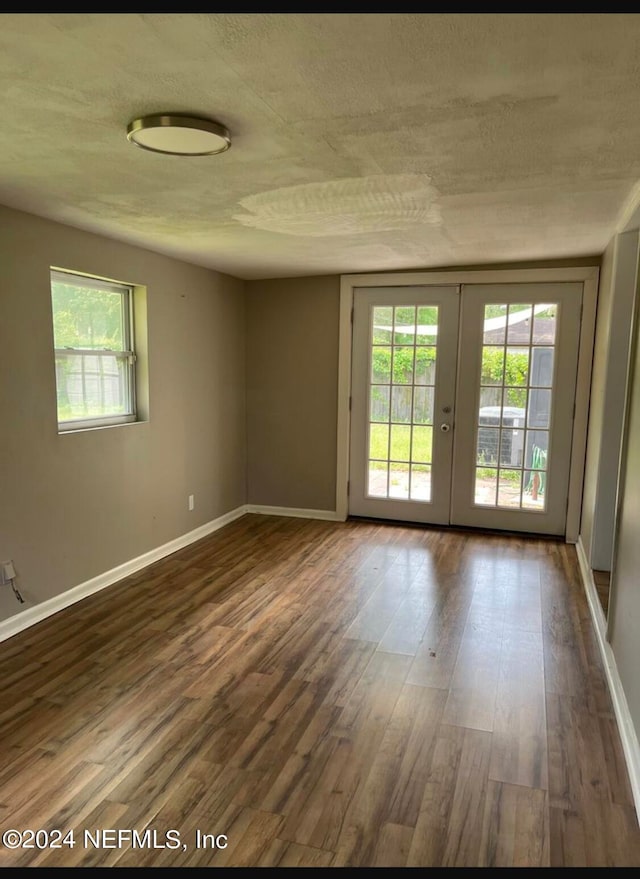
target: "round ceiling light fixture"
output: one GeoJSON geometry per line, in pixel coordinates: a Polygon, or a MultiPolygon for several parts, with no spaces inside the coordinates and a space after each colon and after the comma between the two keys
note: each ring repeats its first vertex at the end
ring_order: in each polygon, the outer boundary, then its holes
{"type": "Polygon", "coordinates": [[[143,149],[165,154],[184,156],[199,156],[214,155],[226,151],[231,145],[231,138],[228,130],[221,124],[211,119],[174,113],[175,114],[154,114],[132,120],[127,127],[127,139],[143,149]]]}

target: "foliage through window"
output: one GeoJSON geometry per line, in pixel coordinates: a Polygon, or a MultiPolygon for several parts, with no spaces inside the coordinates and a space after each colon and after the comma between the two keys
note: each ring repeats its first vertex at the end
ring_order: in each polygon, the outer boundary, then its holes
{"type": "Polygon", "coordinates": [[[126,285],[54,270],[51,274],[51,285],[59,430],[64,430],[111,425],[135,420],[135,356],[133,348],[132,305],[132,288],[126,285]]]}

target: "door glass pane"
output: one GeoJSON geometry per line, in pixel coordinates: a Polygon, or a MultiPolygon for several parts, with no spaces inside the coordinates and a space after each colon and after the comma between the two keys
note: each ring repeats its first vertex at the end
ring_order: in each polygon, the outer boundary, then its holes
{"type": "Polygon", "coordinates": [[[370,418],[371,422],[388,422],[390,411],[389,403],[390,395],[390,388],[386,386],[372,385],[370,391],[370,418]]]}
{"type": "Polygon", "coordinates": [[[532,356],[531,385],[538,387],[551,387],[553,380],[554,349],[550,347],[537,347],[533,349],[532,356]]]}
{"type": "Polygon", "coordinates": [[[492,428],[480,427],[478,431],[477,450],[477,458],[476,463],[479,465],[497,465],[498,461],[498,452],[500,440],[500,431],[492,428]]]}
{"type": "Polygon", "coordinates": [[[548,469],[547,462],[549,443],[549,432],[540,430],[528,430],[524,466],[528,469],[542,470],[546,471],[548,469]]]}
{"type": "Polygon", "coordinates": [[[529,345],[531,333],[532,305],[525,305],[517,304],[509,306],[509,315],[507,333],[507,342],[511,345],[529,345]]]}
{"type": "Polygon", "coordinates": [[[385,424],[380,424],[372,423],[370,426],[370,436],[369,457],[373,459],[384,460],[388,460],[389,427],[385,424]]]}
{"type": "Polygon", "coordinates": [[[500,448],[500,465],[508,467],[522,467],[523,461],[523,457],[524,429],[516,429],[506,428],[501,431],[500,448]]]}
{"type": "Polygon", "coordinates": [[[476,468],[475,493],[475,505],[496,506],[497,482],[497,478],[498,470],[490,468],[476,468]]]}
{"type": "Polygon", "coordinates": [[[546,473],[539,471],[531,471],[525,470],[523,474],[523,488],[522,507],[531,510],[544,510],[545,491],[546,489],[546,473]]]}
{"type": "Polygon", "coordinates": [[[418,385],[435,385],[436,363],[436,347],[423,347],[416,349],[414,382],[418,385]]]}
{"type": "Polygon", "coordinates": [[[426,465],[418,464],[411,465],[411,477],[410,496],[412,500],[418,500],[427,502],[431,500],[431,467],[426,465]]]}
{"type": "Polygon", "coordinates": [[[533,322],[533,332],[532,341],[534,345],[554,345],[556,336],[557,306],[552,304],[535,305],[535,314],[533,322]]]}
{"type": "Polygon", "coordinates": [[[498,506],[505,507],[520,507],[521,493],[522,471],[518,470],[501,470],[499,471],[498,494],[498,506]]]}
{"type": "Polygon", "coordinates": [[[389,347],[380,347],[376,346],[372,348],[372,364],[371,379],[372,383],[389,383],[391,378],[391,353],[392,349],[389,347]]]}
{"type": "Polygon", "coordinates": [[[387,345],[391,344],[393,321],[393,307],[374,307],[373,312],[373,329],[372,338],[373,344],[382,344],[387,345]]]}
{"type": "Polygon", "coordinates": [[[393,384],[409,384],[413,383],[414,356],[415,350],[413,347],[394,347],[393,352],[393,384]]]}
{"type": "Polygon", "coordinates": [[[427,306],[417,308],[417,317],[416,340],[416,345],[437,345],[437,339],[438,311],[438,306],[427,306]]]}
{"type": "Polygon", "coordinates": [[[410,386],[392,386],[392,392],[391,415],[391,421],[398,423],[411,423],[412,405],[412,394],[413,388],[410,386]]]}
{"type": "Polygon", "coordinates": [[[411,427],[402,425],[391,425],[390,460],[397,461],[410,461],[411,427]]]}
{"type": "Polygon", "coordinates": [[[521,348],[508,347],[506,351],[505,366],[505,384],[511,386],[526,386],[527,382],[529,361],[529,349],[521,348]]]}
{"type": "Polygon", "coordinates": [[[548,428],[550,420],[551,394],[551,390],[533,388],[530,392],[527,419],[527,424],[529,428],[548,428]]]}
{"type": "Polygon", "coordinates": [[[394,310],[395,315],[394,324],[394,345],[413,345],[415,340],[416,310],[415,306],[407,306],[403,307],[396,307],[394,310]]]}
{"type": "Polygon", "coordinates": [[[424,502],[431,502],[431,474],[439,309],[435,306],[398,305],[372,307],[370,341],[371,359],[367,496],[424,502]]]}
{"type": "Polygon", "coordinates": [[[413,414],[413,424],[433,424],[434,397],[434,387],[414,387],[413,414]]]}
{"type": "Polygon", "coordinates": [[[503,423],[512,426],[524,426],[526,414],[527,400],[527,387],[516,388],[512,387],[508,387],[503,389],[503,406],[502,415],[503,423]]]}
{"type": "Polygon", "coordinates": [[[482,362],[481,385],[502,385],[504,377],[504,361],[505,351],[504,347],[484,346],[482,353],[482,362]]]}
{"type": "Polygon", "coordinates": [[[557,305],[526,303],[506,306],[498,303],[485,306],[481,375],[478,402],[475,485],[475,505],[544,511],[546,507],[550,416],[552,402],[557,305]]]}
{"type": "Polygon", "coordinates": [[[373,497],[386,498],[388,495],[388,463],[381,461],[369,461],[368,480],[368,494],[373,497]]]}
{"type": "Polygon", "coordinates": [[[483,345],[503,345],[505,340],[505,335],[506,319],[508,312],[508,306],[505,304],[490,304],[485,306],[484,313],[484,322],[483,345]]]}
{"type": "Polygon", "coordinates": [[[409,497],[409,476],[410,470],[408,464],[394,463],[389,464],[389,497],[407,500],[409,497]]]}
{"type": "Polygon", "coordinates": [[[480,423],[490,423],[482,420],[486,418],[499,418],[501,413],[502,389],[498,387],[481,387],[480,392],[480,423]]]}
{"type": "Polygon", "coordinates": [[[427,463],[431,463],[432,459],[432,427],[422,426],[414,426],[413,431],[411,457],[412,462],[427,463]]]}

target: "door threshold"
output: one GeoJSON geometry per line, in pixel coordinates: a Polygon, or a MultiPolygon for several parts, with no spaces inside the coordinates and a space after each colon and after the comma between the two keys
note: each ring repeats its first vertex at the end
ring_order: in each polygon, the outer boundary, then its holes
{"type": "Polygon", "coordinates": [[[559,535],[541,534],[523,531],[496,529],[481,527],[446,524],[433,524],[375,517],[370,517],[349,515],[346,521],[360,522],[435,531],[495,536],[505,536],[565,543],[565,536],[559,535]]]}

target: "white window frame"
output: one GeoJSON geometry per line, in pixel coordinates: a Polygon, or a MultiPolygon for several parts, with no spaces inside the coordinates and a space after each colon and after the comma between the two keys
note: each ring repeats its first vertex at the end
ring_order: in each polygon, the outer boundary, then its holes
{"type": "Polygon", "coordinates": [[[70,347],[54,348],[54,358],[84,354],[115,357],[125,363],[127,368],[127,381],[129,412],[121,415],[110,415],[102,417],[82,418],[61,421],[58,416],[57,405],[57,379],[56,383],[56,413],[59,433],[63,433],[125,424],[137,421],[136,390],[136,356],[134,348],[134,289],[131,285],[66,270],[52,268],[50,272],[51,284],[56,281],[63,283],[70,283],[94,289],[121,294],[122,301],[123,350],[76,348],[70,347]]]}

